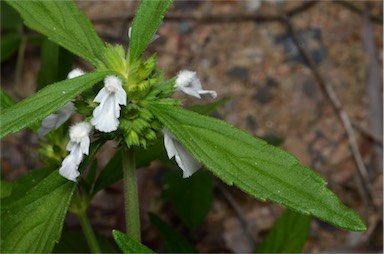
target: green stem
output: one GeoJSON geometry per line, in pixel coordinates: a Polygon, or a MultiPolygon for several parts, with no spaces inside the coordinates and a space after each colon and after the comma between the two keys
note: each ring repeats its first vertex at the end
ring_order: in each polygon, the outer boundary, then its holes
{"type": "Polygon", "coordinates": [[[18,91],[22,91],[21,87],[22,73],[24,61],[24,56],[27,43],[27,37],[23,34],[22,33],[22,28],[20,28],[20,33],[22,34],[21,39],[21,41],[18,52],[16,65],[15,76],[15,85],[18,89],[18,91]]]}
{"type": "Polygon", "coordinates": [[[123,165],[124,185],[125,207],[125,212],[126,226],[127,234],[134,240],[141,243],[140,226],[140,218],[138,197],[137,184],[136,169],[134,152],[133,148],[129,150],[124,150],[122,158],[123,165]]]}
{"type": "Polygon", "coordinates": [[[97,241],[96,238],[95,234],[91,226],[86,213],[86,208],[84,208],[78,193],[77,194],[78,208],[77,213],[76,213],[78,217],[84,234],[87,242],[92,253],[101,253],[101,250],[97,241]]]}

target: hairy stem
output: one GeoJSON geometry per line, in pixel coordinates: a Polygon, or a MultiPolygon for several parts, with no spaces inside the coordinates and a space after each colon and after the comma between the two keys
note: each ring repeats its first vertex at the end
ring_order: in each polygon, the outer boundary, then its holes
{"type": "Polygon", "coordinates": [[[125,207],[126,230],[128,235],[134,240],[141,243],[140,226],[140,218],[138,196],[137,185],[136,168],[135,161],[134,150],[130,149],[131,150],[123,150],[123,165],[124,185],[125,207]]]}

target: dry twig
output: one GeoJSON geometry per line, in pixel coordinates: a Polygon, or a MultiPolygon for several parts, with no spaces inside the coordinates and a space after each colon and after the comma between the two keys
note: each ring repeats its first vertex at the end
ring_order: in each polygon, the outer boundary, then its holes
{"type": "MultiPolygon", "coordinates": [[[[368,100],[368,116],[370,131],[374,134],[382,139],[383,123],[383,104],[382,89],[383,83],[382,74],[382,67],[378,58],[378,53],[375,44],[375,37],[371,20],[369,19],[370,11],[368,4],[366,4],[366,8],[362,17],[362,40],[363,48],[370,61],[367,67],[367,78],[366,89],[368,100]]],[[[376,163],[375,171],[380,172],[383,166],[383,150],[381,145],[374,144],[374,148],[376,163]]]]}
{"type": "Polygon", "coordinates": [[[246,232],[249,239],[253,244],[255,247],[258,242],[257,236],[254,234],[254,230],[251,229],[248,224],[246,219],[243,214],[244,214],[240,206],[230,193],[226,190],[227,186],[223,185],[220,181],[217,185],[218,188],[222,193],[225,199],[234,211],[236,213],[237,217],[239,220],[241,225],[244,229],[246,232]]]}
{"type": "MultiPolygon", "coordinates": [[[[219,23],[225,23],[248,22],[263,22],[278,21],[282,21],[282,17],[279,15],[265,15],[261,14],[243,15],[211,16],[189,15],[180,15],[168,14],[164,17],[164,21],[172,22],[191,21],[202,23],[210,24],[219,23]]],[[[317,1],[310,0],[312,1],[307,1],[300,5],[285,12],[285,16],[292,17],[302,12],[307,10],[315,5],[317,1]]],[[[110,22],[116,20],[132,20],[135,16],[118,15],[120,16],[106,17],[97,17],[91,18],[93,23],[101,23],[110,22]]]]}
{"type": "Polygon", "coordinates": [[[371,132],[371,131],[357,123],[358,122],[352,121],[352,124],[355,128],[357,130],[363,135],[371,141],[374,142],[382,147],[383,145],[383,141],[381,137],[371,132]]]}
{"type": "MultiPolygon", "coordinates": [[[[363,12],[365,11],[359,8],[353,3],[351,1],[347,1],[335,0],[337,1],[332,1],[335,3],[345,7],[353,12],[354,12],[361,15],[361,14],[365,13],[363,12]]],[[[383,19],[380,17],[375,16],[371,14],[369,16],[370,21],[371,20],[379,24],[383,24],[383,19]]]]}

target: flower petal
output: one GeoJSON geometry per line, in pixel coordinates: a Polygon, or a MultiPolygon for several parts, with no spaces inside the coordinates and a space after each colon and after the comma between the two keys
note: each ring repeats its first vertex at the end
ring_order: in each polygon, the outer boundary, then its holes
{"type": "Polygon", "coordinates": [[[176,149],[173,142],[172,136],[173,136],[167,128],[163,128],[162,132],[164,133],[164,146],[165,146],[168,157],[170,159],[176,155],[176,149]]]}
{"type": "Polygon", "coordinates": [[[60,109],[58,111],[58,118],[56,122],[55,126],[56,130],[58,128],[71,117],[74,112],[75,112],[76,108],[73,102],[72,103],[71,101],[66,104],[60,109]]]}
{"type": "Polygon", "coordinates": [[[94,125],[97,130],[104,132],[111,132],[117,130],[119,123],[118,116],[119,118],[120,112],[120,107],[115,102],[113,96],[110,96],[97,107],[95,109],[93,112],[93,117],[90,122],[94,125]]]}
{"type": "Polygon", "coordinates": [[[115,94],[116,102],[121,105],[127,105],[127,96],[125,91],[122,87],[120,88],[119,88],[117,92],[115,94]]]}
{"type": "Polygon", "coordinates": [[[208,95],[212,97],[212,98],[216,98],[217,96],[217,92],[212,90],[200,90],[197,92],[201,95],[208,95]]]}
{"type": "Polygon", "coordinates": [[[201,83],[196,74],[196,72],[193,72],[193,76],[191,78],[191,82],[190,87],[198,91],[202,90],[202,86],[201,83]]]}
{"type": "Polygon", "coordinates": [[[176,143],[175,141],[175,146],[177,153],[175,157],[176,161],[178,165],[183,171],[183,178],[185,178],[189,177],[194,173],[200,168],[202,167],[202,164],[197,161],[182,144],[177,141],[176,143]]]}
{"type": "Polygon", "coordinates": [[[42,126],[38,129],[38,133],[40,137],[43,137],[53,129],[55,129],[59,128],[62,124],[68,120],[75,111],[76,108],[72,102],[68,102],[68,103],[58,110],[56,114],[52,114],[43,119],[42,124],[42,126]]]}
{"type": "Polygon", "coordinates": [[[38,130],[38,135],[41,137],[45,136],[48,133],[53,129],[54,129],[57,124],[58,118],[59,120],[59,115],[57,114],[52,114],[43,119],[41,127],[38,130]]]}
{"type": "Polygon", "coordinates": [[[70,79],[75,78],[81,76],[85,74],[85,72],[79,68],[77,68],[68,73],[67,78],[70,79]]]}
{"type": "Polygon", "coordinates": [[[198,91],[192,88],[188,87],[181,87],[177,89],[180,90],[186,94],[187,94],[200,99],[201,97],[198,91]]]}
{"type": "Polygon", "coordinates": [[[202,97],[199,95],[208,95],[214,98],[218,97],[215,91],[211,90],[203,90],[202,87],[201,83],[196,74],[196,72],[185,70],[182,71],[180,71],[176,79],[175,83],[176,89],[181,91],[187,94],[195,97],[200,99],[202,97]]]}
{"type": "Polygon", "coordinates": [[[63,160],[61,168],[59,170],[60,175],[61,175],[67,179],[75,182],[77,177],[81,174],[80,173],[78,170],[78,164],[75,163],[76,157],[75,159],[73,155],[71,153],[63,160]]]}
{"type": "Polygon", "coordinates": [[[178,165],[183,171],[183,178],[189,177],[190,176],[200,168],[202,167],[202,164],[197,161],[189,152],[177,139],[167,128],[163,128],[162,132],[164,133],[164,144],[169,158],[175,157],[175,159],[178,165]]]}
{"type": "Polygon", "coordinates": [[[81,142],[80,145],[80,149],[83,154],[88,155],[89,155],[90,142],[90,138],[89,137],[85,137],[81,142]]]}
{"type": "Polygon", "coordinates": [[[71,151],[75,148],[78,143],[77,142],[69,141],[66,148],[67,151],[71,151]]]}
{"type": "Polygon", "coordinates": [[[101,89],[96,96],[93,101],[96,102],[102,103],[101,102],[106,100],[110,95],[110,94],[105,87],[101,89]]]}

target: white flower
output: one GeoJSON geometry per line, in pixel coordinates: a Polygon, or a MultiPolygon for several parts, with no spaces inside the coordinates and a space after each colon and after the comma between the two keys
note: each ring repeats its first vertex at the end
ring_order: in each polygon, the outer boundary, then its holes
{"type": "MultiPolygon", "coordinates": [[[[149,41],[148,44],[152,43],[154,41],[160,37],[158,34],[154,34],[149,41]]],[[[130,40],[131,38],[132,27],[129,27],[128,32],[128,36],[130,40]]]]}
{"type": "Polygon", "coordinates": [[[70,151],[70,154],[63,160],[61,168],[59,170],[60,175],[72,181],[76,181],[76,179],[80,174],[78,170],[79,164],[81,163],[84,154],[87,155],[89,154],[90,141],[89,134],[92,128],[90,124],[86,122],[80,122],[70,127],[69,133],[70,141],[66,147],[67,151],[70,151]]]}
{"type": "Polygon", "coordinates": [[[67,78],[70,79],[75,78],[81,76],[85,74],[85,72],[79,68],[77,68],[68,73],[67,78]]]}
{"type": "Polygon", "coordinates": [[[212,98],[216,98],[218,94],[214,91],[210,90],[203,90],[200,81],[197,77],[196,72],[185,70],[181,71],[180,71],[178,75],[176,80],[175,85],[177,89],[189,95],[199,98],[201,98],[200,94],[201,95],[208,95],[212,97],[212,98]]]}
{"type": "MultiPolygon", "coordinates": [[[[48,116],[42,121],[42,125],[38,130],[38,135],[41,137],[45,136],[48,133],[53,129],[55,129],[59,128],[62,124],[68,120],[75,111],[76,109],[73,103],[72,102],[68,102],[68,103],[58,110],[56,114],[52,114],[48,116]]],[[[85,74],[85,73],[82,69],[76,68],[68,73],[67,78],[70,79],[78,77],[85,74]]]]}
{"type": "Polygon", "coordinates": [[[54,114],[52,114],[47,117],[42,121],[42,125],[38,130],[38,135],[41,137],[45,136],[48,133],[53,129],[55,129],[59,128],[62,124],[68,120],[75,111],[76,108],[72,102],[69,102],[65,105],[54,114]]]}
{"type": "Polygon", "coordinates": [[[122,86],[122,81],[117,77],[112,75],[108,76],[104,80],[104,88],[101,89],[93,101],[101,103],[94,109],[93,113],[93,117],[90,122],[100,131],[105,132],[109,132],[117,130],[119,124],[120,110],[120,105],[126,105],[127,102],[126,93],[122,86]]]}
{"type": "Polygon", "coordinates": [[[190,176],[194,173],[200,168],[202,167],[202,164],[197,161],[179,141],[167,128],[163,128],[162,131],[164,135],[164,143],[169,159],[170,159],[175,156],[175,159],[178,165],[183,171],[183,178],[186,178],[190,176]]]}

